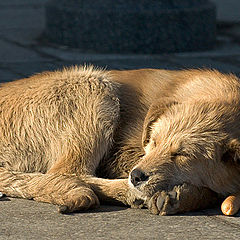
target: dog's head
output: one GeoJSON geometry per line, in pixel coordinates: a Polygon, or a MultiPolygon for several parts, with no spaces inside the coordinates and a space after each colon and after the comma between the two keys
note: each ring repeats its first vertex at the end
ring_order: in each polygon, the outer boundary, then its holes
{"type": "Polygon", "coordinates": [[[129,176],[129,184],[135,189],[147,196],[150,196],[157,191],[170,189],[175,185],[187,182],[202,186],[207,185],[206,178],[213,181],[218,181],[217,177],[222,178],[216,171],[217,164],[225,164],[221,160],[223,156],[227,156],[233,160],[239,159],[240,154],[240,145],[238,140],[230,138],[227,130],[234,120],[227,112],[230,110],[220,104],[198,103],[183,103],[170,102],[151,106],[145,120],[142,141],[145,154],[139,163],[134,167],[129,176]]]}

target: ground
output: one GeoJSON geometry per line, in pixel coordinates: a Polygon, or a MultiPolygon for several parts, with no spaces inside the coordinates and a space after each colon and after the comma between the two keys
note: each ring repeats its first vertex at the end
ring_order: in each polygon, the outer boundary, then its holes
{"type": "MultiPolygon", "coordinates": [[[[141,210],[110,206],[103,206],[95,211],[65,215],[59,215],[55,206],[23,199],[10,199],[10,201],[0,201],[0,239],[25,239],[74,239],[132,239],[236,239],[240,237],[240,213],[235,217],[227,217],[222,215],[217,205],[216,208],[177,216],[157,216],[149,214],[147,209],[141,210]]],[[[231,72],[240,75],[240,24],[230,25],[222,25],[218,32],[217,43],[214,50],[201,52],[155,55],[130,55],[84,54],[75,49],[70,49],[64,46],[46,45],[40,36],[44,28],[44,4],[46,0],[11,0],[0,2],[0,82],[10,81],[24,77],[46,70],[52,70],[75,64],[89,63],[108,68],[123,69],[146,68],[146,67],[172,69],[193,68],[198,68],[202,67],[215,68],[223,72],[231,72]]]]}

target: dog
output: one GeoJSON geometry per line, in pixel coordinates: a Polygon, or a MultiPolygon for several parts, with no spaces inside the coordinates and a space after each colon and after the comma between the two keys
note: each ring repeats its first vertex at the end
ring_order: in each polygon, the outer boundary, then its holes
{"type": "Polygon", "coordinates": [[[0,191],[10,197],[19,197],[58,205],[60,213],[66,213],[96,208],[103,202],[119,203],[139,208],[146,207],[154,214],[166,215],[189,211],[210,206],[216,202],[219,196],[225,197],[239,191],[240,184],[238,180],[240,173],[239,162],[240,154],[239,139],[240,135],[239,120],[240,83],[238,78],[231,74],[223,74],[215,70],[181,70],[177,71],[153,69],[127,70],[103,70],[88,66],[77,66],[53,72],[46,72],[24,79],[2,84],[0,90],[0,191]]]}

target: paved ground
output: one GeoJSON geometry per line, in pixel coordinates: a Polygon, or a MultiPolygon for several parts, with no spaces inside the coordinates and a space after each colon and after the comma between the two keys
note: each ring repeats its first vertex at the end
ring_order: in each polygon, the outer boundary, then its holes
{"type": "MultiPolygon", "coordinates": [[[[240,235],[240,214],[235,217],[226,217],[221,215],[219,208],[206,210],[183,215],[165,217],[150,215],[147,210],[135,210],[122,207],[102,206],[99,210],[86,213],[81,213],[69,215],[61,215],[57,213],[55,206],[21,199],[12,199],[8,201],[0,201],[0,239],[89,239],[175,239],[238,239],[240,235]]],[[[83,54],[76,50],[71,50],[64,46],[60,47],[45,45],[43,40],[38,39],[44,28],[44,10],[43,5],[47,0],[9,0],[0,2],[0,82],[9,81],[27,76],[40,71],[57,69],[63,66],[75,64],[90,63],[109,68],[124,69],[153,67],[157,68],[176,69],[198,67],[204,67],[215,68],[224,72],[232,72],[240,75],[240,25],[219,29],[218,40],[215,49],[207,52],[200,52],[163,55],[109,55],[83,54]]]]}

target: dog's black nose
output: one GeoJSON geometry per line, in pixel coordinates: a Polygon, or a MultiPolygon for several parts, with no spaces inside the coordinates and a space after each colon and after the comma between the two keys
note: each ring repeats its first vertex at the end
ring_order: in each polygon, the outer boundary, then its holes
{"type": "Polygon", "coordinates": [[[137,168],[133,170],[130,175],[132,184],[135,186],[141,183],[142,182],[147,180],[148,178],[143,171],[137,168]]]}

